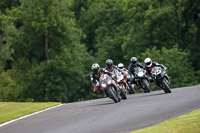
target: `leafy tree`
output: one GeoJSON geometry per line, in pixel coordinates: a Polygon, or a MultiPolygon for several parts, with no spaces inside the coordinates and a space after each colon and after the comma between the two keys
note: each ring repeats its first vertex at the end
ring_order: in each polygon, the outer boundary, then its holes
{"type": "Polygon", "coordinates": [[[21,90],[19,86],[11,77],[9,73],[11,72],[2,72],[0,76],[0,101],[6,102],[5,101],[9,102],[12,101],[17,101],[19,97],[20,93],[21,95],[21,90]]]}
{"type": "Polygon", "coordinates": [[[152,59],[152,60],[161,64],[162,64],[168,68],[167,74],[171,77],[171,87],[173,88],[177,87],[181,87],[193,85],[198,83],[197,78],[196,76],[195,78],[193,67],[192,69],[191,63],[192,62],[188,61],[189,52],[180,50],[177,46],[172,47],[174,48],[168,49],[167,50],[164,46],[161,50],[159,50],[155,47],[154,47],[151,49],[145,49],[147,50],[143,53],[142,54],[141,59],[144,59],[148,57],[152,59]]]}
{"type": "Polygon", "coordinates": [[[101,1],[96,1],[90,4],[87,10],[85,10],[80,18],[79,22],[83,30],[86,35],[84,42],[92,54],[93,55],[95,55],[97,62],[102,66],[106,65],[105,64],[105,60],[109,58],[114,59],[115,63],[122,62],[123,58],[121,50],[121,45],[123,36],[121,36],[119,27],[123,20],[121,1],[117,0],[99,0],[101,1]]]}
{"type": "Polygon", "coordinates": [[[19,5],[19,0],[1,0],[0,3],[0,11],[4,13],[6,9],[12,9],[10,8],[15,7],[19,5]]]}
{"type": "Polygon", "coordinates": [[[86,64],[91,65],[92,58],[87,54],[85,46],[80,43],[81,31],[76,27],[73,12],[69,9],[72,5],[72,1],[65,0],[63,1],[56,0],[35,1],[33,2],[25,0],[21,0],[21,5],[17,8],[8,11],[4,17],[3,22],[5,22],[5,31],[9,29],[9,27],[13,27],[13,29],[7,33],[15,35],[15,37],[10,36],[5,38],[8,44],[9,37],[14,40],[11,45],[15,50],[13,56],[14,61],[13,66],[13,70],[15,69],[17,73],[21,72],[19,80],[15,79],[20,84],[23,89],[22,100],[25,100],[30,98],[36,101],[64,101],[62,102],[76,101],[86,97],[89,90],[83,90],[86,88],[90,88],[89,83],[86,77],[88,78],[89,72],[88,70],[90,70],[86,64]],[[79,95],[75,95],[77,92],[79,95]]]}

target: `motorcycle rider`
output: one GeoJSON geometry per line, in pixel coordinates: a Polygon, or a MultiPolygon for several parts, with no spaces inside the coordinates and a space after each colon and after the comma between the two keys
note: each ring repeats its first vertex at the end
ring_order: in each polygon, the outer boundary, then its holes
{"type": "Polygon", "coordinates": [[[111,59],[107,59],[106,61],[106,65],[105,70],[106,70],[112,73],[113,75],[111,76],[115,78],[116,79],[117,79],[117,75],[116,71],[120,70],[116,67],[118,66],[113,65],[113,61],[111,59]]]}
{"type": "Polygon", "coordinates": [[[118,90],[119,86],[117,82],[117,71],[121,72],[121,70],[119,70],[119,68],[117,66],[113,65],[113,61],[111,59],[107,59],[106,62],[105,72],[107,72],[107,71],[111,73],[113,75],[111,76],[115,82],[115,84],[114,84],[116,88],[118,95],[119,93],[119,88],[118,90]]]}
{"type": "MultiPolygon", "coordinates": [[[[90,76],[91,78],[92,86],[94,86],[93,92],[98,94],[102,93],[102,91],[99,86],[99,80],[102,73],[105,73],[112,77],[113,77],[113,74],[107,71],[103,68],[100,68],[100,65],[98,63],[94,63],[91,68],[92,70],[92,72],[90,76]]],[[[114,87],[118,88],[117,87],[117,86],[114,85],[114,87]]]]}
{"type": "Polygon", "coordinates": [[[126,81],[128,76],[128,71],[125,67],[124,69],[124,64],[123,63],[119,63],[118,65],[118,69],[121,71],[124,76],[124,77],[126,81]]]}
{"type": "MultiPolygon", "coordinates": [[[[163,66],[165,65],[159,64],[156,62],[152,62],[151,58],[146,58],[144,61],[145,65],[145,69],[147,72],[147,74],[151,79],[150,81],[152,82],[152,80],[151,73],[152,69],[156,66],[160,67],[166,71],[167,69],[167,67],[163,66]]],[[[166,73],[166,75],[168,78],[169,79],[168,75],[166,73]]]]}
{"type": "Polygon", "coordinates": [[[95,63],[94,63],[91,68],[92,70],[92,72],[90,76],[91,77],[92,85],[93,86],[94,86],[93,92],[96,93],[102,93],[102,91],[99,87],[99,85],[97,81],[99,81],[99,79],[103,71],[102,67],[101,70],[99,64],[95,63]]]}
{"type": "MultiPolygon", "coordinates": [[[[144,68],[143,64],[142,66],[138,61],[137,63],[137,58],[135,57],[133,57],[130,59],[131,63],[130,65],[129,63],[128,70],[129,75],[133,75],[134,76],[135,74],[136,67],[144,68]]],[[[133,78],[131,82],[132,84],[135,83],[134,77],[133,78]]]]}
{"type": "Polygon", "coordinates": [[[128,71],[125,67],[124,69],[124,64],[123,63],[119,63],[118,66],[119,69],[123,71],[128,72],[128,71]]]}

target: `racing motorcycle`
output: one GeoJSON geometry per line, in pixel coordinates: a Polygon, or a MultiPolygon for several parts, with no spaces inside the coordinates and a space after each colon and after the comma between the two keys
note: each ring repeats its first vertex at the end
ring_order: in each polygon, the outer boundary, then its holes
{"type": "Polygon", "coordinates": [[[123,74],[121,72],[117,72],[117,82],[119,86],[120,91],[120,95],[122,99],[127,99],[127,93],[126,89],[128,85],[127,84],[123,74]]]}
{"type": "Polygon", "coordinates": [[[118,88],[115,88],[114,86],[115,82],[108,74],[104,73],[100,76],[100,78],[99,85],[100,89],[104,92],[106,96],[110,98],[116,103],[120,102],[121,101],[121,97],[119,96],[119,92],[118,88]]]}
{"type": "Polygon", "coordinates": [[[135,94],[134,85],[135,84],[131,84],[131,81],[133,78],[134,77],[128,74],[127,77],[127,85],[128,83],[127,89],[130,95],[131,94],[135,94]]]}
{"type": "Polygon", "coordinates": [[[163,89],[165,93],[171,93],[170,86],[170,82],[169,78],[166,74],[166,70],[161,68],[162,67],[154,67],[151,72],[151,77],[153,78],[154,82],[156,85],[158,87],[163,89]]]}
{"type": "Polygon", "coordinates": [[[145,93],[150,93],[149,86],[149,80],[147,76],[146,75],[146,70],[143,69],[139,67],[137,67],[135,73],[135,79],[137,87],[143,89],[145,93]]]}

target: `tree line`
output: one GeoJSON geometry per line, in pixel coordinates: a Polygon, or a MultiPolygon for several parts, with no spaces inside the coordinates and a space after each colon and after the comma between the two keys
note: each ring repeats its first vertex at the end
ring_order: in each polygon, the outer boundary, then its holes
{"type": "Polygon", "coordinates": [[[122,62],[127,67],[130,62],[130,58],[136,56],[142,64],[146,57],[150,57],[154,61],[163,64],[168,67],[168,73],[171,77],[171,88],[195,85],[200,82],[200,52],[200,2],[195,0],[97,0],[36,0],[32,1],[26,0],[1,0],[0,5],[0,101],[34,101],[36,102],[45,101],[71,102],[97,98],[92,92],[90,80],[91,65],[94,63],[99,63],[101,67],[105,67],[105,61],[109,58],[113,60],[116,65],[122,62]]]}

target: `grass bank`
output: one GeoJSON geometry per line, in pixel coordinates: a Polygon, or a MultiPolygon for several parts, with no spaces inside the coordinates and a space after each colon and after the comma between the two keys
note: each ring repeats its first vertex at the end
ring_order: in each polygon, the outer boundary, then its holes
{"type": "Polygon", "coordinates": [[[164,122],[160,124],[150,127],[136,131],[130,133],[200,133],[200,109],[199,109],[185,115],[175,118],[172,119],[164,122]]]}
{"type": "Polygon", "coordinates": [[[55,106],[60,104],[61,103],[49,102],[40,103],[30,102],[0,102],[0,124],[1,124],[8,121],[18,118],[22,116],[36,112],[47,108],[55,106]]]}

